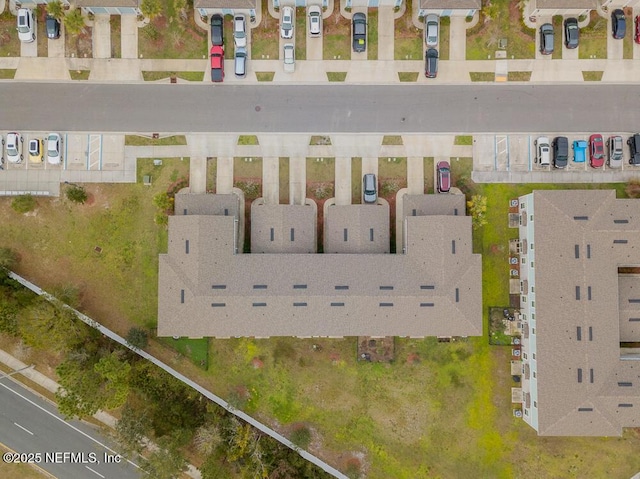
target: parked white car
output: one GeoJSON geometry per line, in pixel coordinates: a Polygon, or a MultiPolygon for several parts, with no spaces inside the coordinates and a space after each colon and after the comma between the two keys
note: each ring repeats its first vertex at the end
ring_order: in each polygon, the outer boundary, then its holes
{"type": "Polygon", "coordinates": [[[425,23],[425,42],[428,47],[434,47],[438,45],[439,39],[439,16],[435,14],[430,14],[426,16],[425,23]]]}
{"type": "Polygon", "coordinates": [[[246,24],[246,20],[244,14],[236,14],[233,21],[234,29],[233,28],[234,36],[234,43],[237,48],[246,48],[247,44],[246,24]]]}
{"type": "Polygon", "coordinates": [[[319,5],[313,5],[308,7],[308,15],[309,35],[312,37],[320,37],[322,30],[322,11],[319,5]]]}
{"type": "Polygon", "coordinates": [[[284,72],[291,73],[295,71],[295,48],[292,43],[288,43],[284,45],[284,72]]]}
{"type": "Polygon", "coordinates": [[[293,21],[293,17],[294,13],[292,7],[287,6],[282,8],[282,14],[280,26],[281,34],[282,39],[292,39],[294,30],[293,21]]]}
{"type": "Polygon", "coordinates": [[[27,43],[33,42],[36,38],[36,33],[35,18],[33,13],[31,9],[23,8],[18,9],[17,22],[17,27],[19,40],[22,42],[27,43]]]}
{"type": "Polygon", "coordinates": [[[535,161],[541,166],[549,166],[550,162],[550,151],[551,151],[549,139],[548,137],[540,137],[535,141],[536,149],[536,154],[535,161]]]}
{"type": "Polygon", "coordinates": [[[50,133],[47,138],[47,159],[48,163],[54,165],[60,165],[62,158],[61,152],[62,142],[61,136],[57,133],[50,133]]]}
{"type": "Polygon", "coordinates": [[[20,134],[15,132],[7,133],[6,146],[6,151],[7,161],[14,164],[21,163],[23,159],[22,149],[23,143],[23,139],[20,134]]]}

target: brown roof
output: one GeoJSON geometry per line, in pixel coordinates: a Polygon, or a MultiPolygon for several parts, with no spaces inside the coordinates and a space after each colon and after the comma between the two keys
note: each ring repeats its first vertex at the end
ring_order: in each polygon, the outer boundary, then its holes
{"type": "Polygon", "coordinates": [[[316,208],[310,205],[275,205],[253,204],[251,208],[251,253],[315,253],[317,249],[317,241],[315,232],[317,223],[316,208]]]}
{"type": "Polygon", "coordinates": [[[235,194],[218,195],[204,194],[178,193],[175,197],[174,210],[176,215],[208,215],[231,216],[235,217],[239,216],[240,202],[240,198],[235,194]]]}
{"type": "MultiPolygon", "coordinates": [[[[438,216],[408,217],[406,227],[410,238],[407,254],[234,254],[235,218],[222,216],[187,215],[170,217],[168,253],[159,257],[159,292],[158,335],[163,336],[220,337],[243,336],[352,336],[363,335],[386,336],[469,336],[482,334],[481,286],[481,258],[471,251],[471,221],[469,217],[438,216]]],[[[377,208],[365,207],[371,212],[377,208]]]]}
{"type": "Polygon", "coordinates": [[[386,203],[374,205],[332,205],[327,208],[324,219],[324,253],[390,253],[389,205],[386,203]]]}
{"type": "Polygon", "coordinates": [[[470,10],[474,9],[478,11],[481,7],[481,0],[420,0],[420,8],[428,10],[454,10],[459,9],[470,10]]]}
{"type": "MultiPolygon", "coordinates": [[[[522,240],[526,238],[529,245],[527,262],[534,263],[533,267],[521,267],[521,271],[535,291],[528,294],[528,302],[522,305],[536,316],[528,319],[536,330],[535,341],[525,339],[524,347],[529,353],[528,361],[535,365],[538,377],[522,384],[524,389],[537,389],[537,429],[540,435],[620,436],[623,426],[636,427],[640,425],[640,362],[620,359],[628,351],[620,346],[624,338],[637,338],[638,324],[629,320],[640,316],[640,279],[619,275],[618,266],[640,265],[640,200],[616,200],[615,191],[592,190],[591,191],[533,191],[533,211],[524,211],[522,215],[533,216],[520,230],[522,240]],[[537,355],[532,362],[532,353],[537,355]]],[[[531,198],[528,194],[521,202],[531,198]]]]}
{"type": "Polygon", "coordinates": [[[403,216],[445,215],[465,216],[466,212],[466,199],[464,195],[445,194],[411,195],[403,195],[403,216]]]}
{"type": "Polygon", "coordinates": [[[200,8],[211,9],[256,9],[257,1],[255,0],[194,0],[194,8],[196,9],[200,8]]]}

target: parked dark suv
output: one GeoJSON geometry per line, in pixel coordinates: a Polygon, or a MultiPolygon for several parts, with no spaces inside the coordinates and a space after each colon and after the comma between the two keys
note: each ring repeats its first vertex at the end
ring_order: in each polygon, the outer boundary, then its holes
{"type": "Polygon", "coordinates": [[[567,18],[564,22],[565,40],[565,44],[566,48],[571,49],[577,48],[579,44],[579,31],[578,20],[575,18],[567,18]]]}
{"type": "Polygon", "coordinates": [[[634,165],[640,165],[640,133],[635,134],[626,141],[630,148],[630,157],[629,164],[634,165]]]}
{"type": "Polygon", "coordinates": [[[552,54],[554,50],[554,30],[552,24],[547,23],[540,26],[540,52],[544,55],[552,54]]]}
{"type": "Polygon", "coordinates": [[[212,15],[210,24],[211,26],[211,38],[212,46],[223,46],[224,42],[223,26],[224,24],[222,15],[216,14],[212,15]]]}
{"type": "Polygon", "coordinates": [[[625,37],[626,29],[626,21],[624,13],[622,9],[614,9],[611,15],[612,21],[612,34],[614,39],[622,39],[625,37]]]}
{"type": "Polygon", "coordinates": [[[568,156],[569,150],[567,137],[559,136],[561,137],[556,137],[552,143],[553,157],[554,168],[565,168],[568,163],[568,156]]]}

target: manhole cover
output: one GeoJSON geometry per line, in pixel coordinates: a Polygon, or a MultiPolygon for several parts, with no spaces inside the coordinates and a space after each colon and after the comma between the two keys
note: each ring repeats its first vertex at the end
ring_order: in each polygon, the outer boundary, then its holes
{"type": "Polygon", "coordinates": [[[256,106],[255,109],[256,113],[257,112],[261,111],[261,107],[260,106],[256,106]]]}

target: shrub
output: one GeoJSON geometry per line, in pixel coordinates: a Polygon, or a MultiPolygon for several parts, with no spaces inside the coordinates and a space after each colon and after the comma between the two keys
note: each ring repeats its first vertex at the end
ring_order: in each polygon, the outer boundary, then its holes
{"type": "Polygon", "coordinates": [[[53,17],[59,20],[63,18],[64,14],[64,9],[62,4],[59,0],[55,0],[48,3],[46,7],[47,13],[53,17]]]}
{"type": "Polygon", "coordinates": [[[292,431],[290,440],[297,446],[303,449],[307,449],[310,443],[312,438],[310,429],[303,425],[297,425],[292,431]]]}
{"type": "Polygon", "coordinates": [[[84,188],[74,185],[73,185],[66,189],[66,195],[67,199],[74,203],[83,204],[87,201],[88,196],[84,188]]]}
{"type": "Polygon", "coordinates": [[[143,329],[135,327],[129,329],[126,337],[126,341],[132,346],[138,349],[141,349],[147,346],[148,342],[148,336],[147,332],[143,329]]]}
{"type": "Polygon", "coordinates": [[[65,16],[63,21],[65,27],[66,33],[73,36],[79,34],[84,31],[85,24],[83,16],[80,8],[76,8],[69,14],[65,16]]]}
{"type": "Polygon", "coordinates": [[[16,196],[12,201],[11,206],[16,212],[21,213],[26,213],[31,211],[35,209],[37,205],[36,199],[30,194],[16,196]]]}

